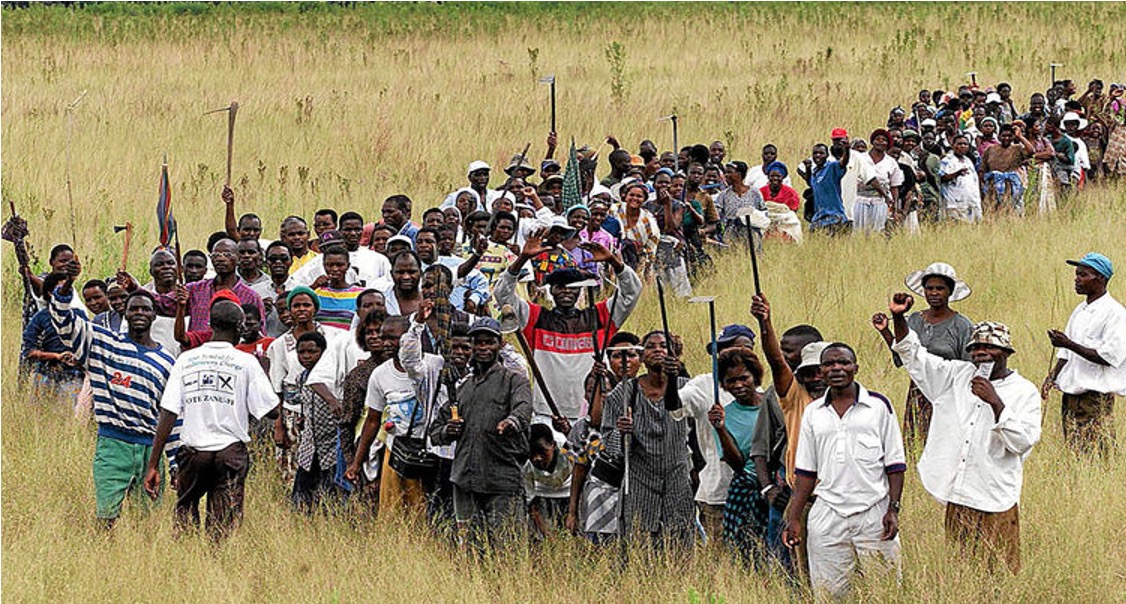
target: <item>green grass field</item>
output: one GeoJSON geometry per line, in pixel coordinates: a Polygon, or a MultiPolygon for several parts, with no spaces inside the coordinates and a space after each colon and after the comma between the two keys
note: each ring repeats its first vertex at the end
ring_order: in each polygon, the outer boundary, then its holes
{"type": "MultiPolygon", "coordinates": [[[[681,143],[725,140],[729,157],[756,163],[761,144],[774,141],[791,167],[836,125],[864,136],[922,87],[955,88],[971,70],[989,84],[1010,81],[1019,106],[1048,83],[1047,63],[1063,62],[1062,78],[1121,80],[1126,5],[1065,4],[725,5],[496,5],[230,6],[189,4],[2,10],[2,192],[30,222],[32,241],[44,265],[50,245],[73,238],[65,185],[66,104],[87,90],[73,117],[70,172],[75,197],[75,242],[88,276],[108,274],[121,258],[111,226],[131,219],[139,229],[134,251],[156,244],[154,213],[161,156],[167,152],[183,244],[194,248],[222,225],[225,119],[202,112],[239,100],[234,169],[239,210],[259,212],[266,224],[326,206],[373,216],[384,196],[405,191],[415,200],[416,215],[462,183],[463,167],[474,158],[501,165],[530,141],[537,160],[548,128],[547,91],[535,79],[553,72],[559,79],[559,138],[594,144],[611,133],[633,148],[642,137],[669,149],[672,137],[657,117],[676,111],[681,117],[681,143]],[[606,53],[615,42],[624,53],[616,68],[606,53]]],[[[2,385],[2,581],[4,601],[358,601],[627,601],[745,602],[788,597],[780,579],[741,570],[721,552],[700,549],[690,561],[641,560],[622,572],[613,553],[599,554],[567,539],[478,564],[407,528],[363,516],[300,518],[288,509],[285,486],[263,465],[251,474],[245,526],[218,549],[199,538],[172,539],[170,500],[148,515],[131,508],[109,537],[93,526],[92,433],[61,401],[32,400],[17,380],[20,287],[10,246],[3,244],[2,385]]],[[[991,221],[973,228],[932,228],[915,238],[808,240],[803,247],[767,246],[762,276],[779,328],[806,321],[858,349],[862,383],[901,404],[908,380],[893,365],[868,321],[909,272],[939,259],[953,264],[975,291],[958,309],[973,319],[1006,321],[1014,332],[1016,369],[1038,385],[1051,361],[1044,330],[1062,327],[1075,303],[1067,259],[1098,249],[1126,268],[1121,226],[1126,220],[1126,186],[1091,190],[1054,216],[991,221]]],[[[901,524],[904,557],[903,584],[880,578],[859,587],[867,601],[938,602],[1121,602],[1126,581],[1126,472],[1119,461],[1076,460],[1063,449],[1057,394],[1045,406],[1044,435],[1027,464],[1021,510],[1024,571],[988,578],[943,545],[942,508],[926,494],[909,468],[901,524]]],[[[719,260],[717,273],[696,285],[696,293],[717,295],[720,323],[749,322],[749,258],[737,251],[719,260]]],[[[708,371],[706,309],[673,301],[670,328],[686,338],[690,371],[708,371]]],[[[655,295],[650,291],[626,327],[639,333],[660,325],[655,295]]],[[[135,251],[129,267],[143,276],[145,255],[135,251]]],[[[1126,293],[1116,278],[1109,289],[1121,301],[1126,293]]]]}

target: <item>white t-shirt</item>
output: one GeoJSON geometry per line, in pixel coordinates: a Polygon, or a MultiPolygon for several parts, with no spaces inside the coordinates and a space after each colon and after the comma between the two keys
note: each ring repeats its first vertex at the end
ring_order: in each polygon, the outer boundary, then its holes
{"type": "MultiPolygon", "coordinates": [[[[365,247],[361,247],[356,250],[349,252],[350,267],[346,277],[349,282],[361,285],[366,288],[379,289],[389,282],[391,270],[390,262],[384,255],[365,247]]],[[[318,278],[326,274],[323,265],[323,253],[321,256],[310,261],[292,274],[286,282],[286,289],[290,290],[298,286],[310,286],[318,278]]]]}
{"type": "Polygon", "coordinates": [[[365,404],[370,411],[379,414],[385,414],[386,420],[394,423],[394,429],[387,432],[387,447],[392,445],[394,436],[400,434],[405,435],[410,428],[412,413],[414,423],[412,437],[425,438],[427,428],[425,424],[424,409],[419,403],[414,382],[407,373],[396,369],[393,360],[388,360],[373,370],[369,379],[365,404]]]}
{"type": "Polygon", "coordinates": [[[1059,348],[1056,357],[1067,361],[1057,377],[1057,384],[1061,391],[1071,394],[1081,394],[1089,391],[1126,395],[1126,309],[1107,292],[1092,303],[1083,302],[1078,305],[1069,318],[1065,331],[1066,335],[1082,346],[1092,348],[1110,365],[1096,365],[1067,349],[1059,348]]]}
{"type": "MultiPolygon", "coordinates": [[[[711,373],[694,376],[679,391],[682,407],[675,411],[670,412],[670,417],[678,421],[691,417],[696,420],[697,440],[706,464],[699,474],[699,486],[695,495],[695,501],[713,505],[724,505],[733,473],[729,465],[722,461],[715,431],[707,419],[708,412],[714,403],[713,377],[711,373]]],[[[725,407],[733,402],[733,396],[721,388],[719,392],[719,403],[725,407]]]]}
{"type": "Polygon", "coordinates": [[[965,210],[974,207],[981,208],[980,188],[977,173],[972,160],[968,156],[958,159],[952,151],[941,159],[939,171],[940,176],[953,174],[966,167],[967,172],[951,181],[939,184],[945,208],[965,210]]]}
{"type": "Polygon", "coordinates": [[[182,444],[201,451],[218,451],[237,442],[249,442],[249,416],[260,419],[276,407],[278,402],[257,359],[251,355],[237,350],[230,343],[210,341],[199,347],[185,352],[179,357],[170,374],[161,401],[161,408],[177,415],[182,421],[180,439],[182,444]]]}
{"type": "Polygon", "coordinates": [[[900,186],[904,183],[904,178],[896,160],[889,155],[885,155],[878,163],[873,161],[870,153],[864,153],[851,158],[857,160],[858,168],[857,177],[858,181],[856,199],[856,203],[873,203],[873,200],[883,203],[884,199],[878,190],[868,184],[874,179],[890,194],[891,188],[900,186]]]}
{"type": "Polygon", "coordinates": [[[321,358],[309,373],[306,383],[310,385],[315,384],[325,384],[337,399],[343,398],[343,383],[346,376],[361,361],[370,357],[370,353],[362,351],[356,341],[354,331],[349,331],[346,337],[336,337],[323,353],[321,358]]]}
{"type": "MultiPolygon", "coordinates": [[[[761,164],[749,168],[747,175],[744,180],[744,184],[750,186],[754,191],[758,191],[763,187],[769,185],[769,178],[764,172],[764,166],[761,164]]],[[[792,186],[791,178],[787,175],[783,180],[783,185],[792,186]]]]}

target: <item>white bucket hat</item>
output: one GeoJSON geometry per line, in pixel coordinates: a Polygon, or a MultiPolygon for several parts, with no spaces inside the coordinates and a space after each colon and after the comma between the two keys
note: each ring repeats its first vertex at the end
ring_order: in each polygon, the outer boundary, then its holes
{"type": "Polygon", "coordinates": [[[801,350],[801,362],[795,371],[799,371],[802,369],[812,367],[819,367],[821,362],[821,355],[825,349],[829,347],[831,343],[823,341],[817,341],[805,345],[801,350]]]}
{"type": "Polygon", "coordinates": [[[953,282],[953,286],[950,301],[955,302],[963,300],[971,295],[971,289],[966,283],[958,278],[953,267],[946,263],[936,262],[921,270],[913,272],[905,277],[905,286],[917,295],[926,296],[923,285],[927,277],[934,276],[941,276],[953,282]]]}
{"type": "Polygon", "coordinates": [[[1061,126],[1064,123],[1071,121],[1078,121],[1078,129],[1083,130],[1087,128],[1089,124],[1089,122],[1079,114],[1075,112],[1066,112],[1063,116],[1060,122],[1061,126]]]}

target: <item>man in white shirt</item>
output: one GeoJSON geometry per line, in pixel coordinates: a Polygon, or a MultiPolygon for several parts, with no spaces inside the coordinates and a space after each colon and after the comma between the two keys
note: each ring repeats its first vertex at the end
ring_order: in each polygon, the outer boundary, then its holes
{"type": "MultiPolygon", "coordinates": [[[[341,219],[341,224],[348,227],[348,232],[331,230],[322,233],[319,242],[319,248],[322,253],[331,245],[344,245],[348,251],[350,265],[346,278],[348,282],[368,288],[382,290],[390,285],[391,262],[384,255],[368,248],[359,246],[359,237],[362,232],[362,218],[350,216],[347,212],[341,219]]],[[[313,287],[319,277],[326,276],[322,256],[310,261],[292,274],[286,284],[286,289],[291,290],[298,286],[313,287]]]]}
{"type": "Polygon", "coordinates": [[[979,551],[985,555],[990,569],[1002,558],[1014,574],[1020,570],[1019,503],[1023,479],[1023,465],[1041,436],[1041,407],[1036,386],[1008,366],[1007,361],[1014,352],[1008,327],[987,321],[976,326],[967,347],[973,361],[945,360],[927,351],[904,317],[913,305],[913,297],[903,292],[894,295],[889,305],[894,324],[895,340],[892,346],[923,395],[934,404],[931,434],[918,464],[919,479],[928,492],[946,506],[945,527],[948,538],[958,544],[960,553],[979,551]]]}
{"type": "MultiPolygon", "coordinates": [[[[763,147],[761,156],[763,163],[749,168],[744,179],[744,184],[756,191],[769,184],[768,177],[765,172],[765,167],[777,160],[778,153],[777,148],[774,144],[768,144],[763,147]]],[[[783,178],[783,185],[792,186],[791,180],[788,175],[783,178]]]]}
{"type": "MultiPolygon", "coordinates": [[[[198,500],[207,495],[207,531],[216,542],[231,532],[241,520],[245,482],[250,463],[248,451],[250,415],[258,419],[275,414],[279,403],[261,366],[254,356],[234,349],[234,344],[239,342],[245,315],[238,304],[223,300],[211,307],[210,326],[213,332],[211,341],[180,356],[172,370],[161,399],[161,413],[154,442],[154,451],[162,451],[176,420],[181,419],[177,480],[176,527],[182,529],[199,524],[198,500]]],[[[158,469],[159,453],[150,457],[144,483],[145,489],[154,497],[159,491],[161,476],[158,469]]]]}
{"type": "Polygon", "coordinates": [[[858,368],[854,351],[845,344],[833,343],[821,353],[821,372],[829,387],[825,395],[809,404],[803,413],[794,470],[796,484],[783,533],[783,542],[792,548],[800,542],[802,531],[801,511],[812,493],[817,497],[809,513],[807,530],[810,583],[815,590],[823,590],[838,598],[847,595],[849,581],[860,563],[894,566],[898,570],[899,560],[898,515],[906,467],[902,438],[891,404],[883,395],[868,390],[854,380],[858,368]]]}
{"type": "Polygon", "coordinates": [[[1051,388],[1056,385],[1063,393],[1062,416],[1065,441],[1075,452],[1086,453],[1095,448],[1104,456],[1111,452],[1115,443],[1113,406],[1116,395],[1126,395],[1126,309],[1107,292],[1107,284],[1113,273],[1113,264],[1107,256],[1092,252],[1080,259],[1066,261],[1076,267],[1074,285],[1076,293],[1086,298],[1071,314],[1064,332],[1049,329],[1048,337],[1054,347],[1058,348],[1056,365],[1050,372],[1041,389],[1041,396],[1046,399],[1051,388]]]}

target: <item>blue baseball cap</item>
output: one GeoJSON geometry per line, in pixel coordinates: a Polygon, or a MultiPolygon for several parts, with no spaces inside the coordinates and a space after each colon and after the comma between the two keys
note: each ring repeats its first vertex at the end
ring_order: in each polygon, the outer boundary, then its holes
{"type": "Polygon", "coordinates": [[[1110,259],[1101,254],[1093,252],[1089,252],[1079,260],[1067,260],[1066,263],[1070,265],[1087,267],[1099,273],[1109,280],[1113,274],[1113,265],[1110,259]]]}
{"type": "MultiPolygon", "coordinates": [[[[732,324],[724,327],[718,336],[716,342],[721,349],[724,345],[729,344],[740,337],[748,337],[753,345],[756,336],[750,328],[744,325],[736,324],[732,324]]],[[[707,353],[712,354],[712,346],[710,342],[706,347],[707,353]]]]}
{"type": "Polygon", "coordinates": [[[478,333],[488,333],[499,337],[502,335],[500,323],[492,317],[482,317],[475,322],[469,329],[467,335],[472,336],[478,333]]]}

